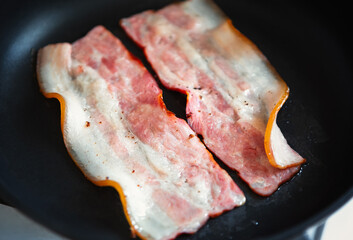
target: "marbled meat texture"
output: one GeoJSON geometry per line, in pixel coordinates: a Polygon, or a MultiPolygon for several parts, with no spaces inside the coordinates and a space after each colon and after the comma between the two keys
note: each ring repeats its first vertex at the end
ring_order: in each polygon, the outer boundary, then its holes
{"type": "Polygon", "coordinates": [[[136,58],[132,56],[117,38],[102,26],[97,26],[84,37],[73,44],[63,43],[48,45],[39,51],[37,71],[40,87],[45,96],[58,98],[61,103],[63,136],[68,151],[78,166],[90,180],[98,185],[115,187],[119,191],[126,215],[133,231],[145,239],[171,239],[182,233],[192,233],[201,227],[210,216],[216,216],[246,202],[242,192],[227,173],[219,167],[205,147],[196,136],[185,120],[180,119],[166,109],[162,99],[162,93],[157,84],[150,74],[136,58]]]}

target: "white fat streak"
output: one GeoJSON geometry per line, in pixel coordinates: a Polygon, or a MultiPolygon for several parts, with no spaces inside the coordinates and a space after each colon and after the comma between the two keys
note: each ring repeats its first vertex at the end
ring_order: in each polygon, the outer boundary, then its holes
{"type": "Polygon", "coordinates": [[[297,153],[288,145],[287,141],[283,135],[275,121],[274,121],[270,138],[271,138],[271,146],[274,158],[275,158],[276,162],[279,166],[284,167],[297,164],[302,162],[303,158],[297,153]]]}
{"type": "Polygon", "coordinates": [[[224,21],[225,17],[221,10],[211,1],[209,0],[191,0],[182,4],[184,11],[195,18],[202,19],[202,24],[198,24],[198,27],[204,31],[208,29],[212,29],[216,27],[224,21]]]}

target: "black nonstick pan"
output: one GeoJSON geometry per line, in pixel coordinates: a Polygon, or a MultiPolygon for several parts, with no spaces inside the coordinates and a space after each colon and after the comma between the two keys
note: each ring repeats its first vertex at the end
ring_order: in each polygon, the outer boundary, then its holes
{"type": "MultiPolygon", "coordinates": [[[[337,2],[306,5],[293,1],[265,1],[243,0],[231,1],[215,0],[232,20],[235,26],[255,43],[264,53],[290,87],[292,94],[278,115],[278,123],[292,147],[307,159],[300,172],[270,197],[260,197],[253,193],[236,174],[220,163],[230,174],[247,196],[247,204],[208,221],[195,235],[181,235],[180,239],[289,239],[299,234],[309,227],[321,222],[353,196],[352,158],[350,153],[352,126],[352,60],[349,36],[351,26],[347,25],[349,7],[337,2]]],[[[91,29],[100,23],[113,32],[150,70],[155,75],[145,60],[141,50],[125,35],[118,23],[121,18],[149,9],[158,9],[172,1],[162,0],[145,1],[129,0],[87,0],[49,1],[41,0],[25,1],[1,1],[0,15],[0,198],[42,224],[71,239],[126,239],[131,237],[129,226],[124,216],[119,197],[114,189],[107,187],[97,187],[86,179],[68,155],[64,145],[60,128],[60,110],[58,100],[47,99],[40,93],[35,72],[36,56],[38,49],[50,43],[72,42],[84,36],[91,29]]],[[[163,89],[166,106],[180,117],[185,118],[185,96],[163,89]]]]}

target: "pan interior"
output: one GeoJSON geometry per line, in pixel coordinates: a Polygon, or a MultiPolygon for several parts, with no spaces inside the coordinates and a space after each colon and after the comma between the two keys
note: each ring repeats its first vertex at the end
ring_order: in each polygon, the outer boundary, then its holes
{"type": "MultiPolygon", "coordinates": [[[[83,176],[68,155],[62,140],[59,103],[55,100],[45,99],[39,91],[35,71],[36,55],[39,48],[51,43],[76,41],[96,25],[102,24],[119,37],[131,52],[142,60],[151,72],[155,75],[144,58],[141,50],[133,44],[118,25],[119,19],[149,9],[157,9],[172,1],[121,1],[117,0],[91,1],[44,1],[36,0],[30,2],[12,1],[2,10],[0,19],[8,24],[1,31],[1,38],[0,81],[0,189],[6,201],[45,225],[64,235],[77,239],[124,239],[130,237],[129,227],[123,213],[118,194],[113,189],[96,187],[83,176]]],[[[230,174],[247,196],[247,204],[208,221],[204,227],[194,235],[182,235],[182,239],[245,239],[270,236],[278,234],[293,234],[292,227],[313,223],[313,217],[334,204],[338,198],[352,192],[353,178],[349,178],[352,164],[348,157],[347,134],[352,130],[349,119],[351,108],[350,91],[352,87],[350,63],[341,46],[341,42],[332,33],[330,29],[307,10],[284,3],[264,3],[253,1],[216,1],[232,20],[234,25],[260,48],[290,87],[291,91],[290,97],[279,114],[278,123],[289,142],[307,161],[297,176],[281,186],[277,192],[266,198],[257,196],[231,171],[223,164],[218,161],[230,174]]],[[[163,89],[167,107],[179,116],[184,118],[185,96],[163,89]]]]}

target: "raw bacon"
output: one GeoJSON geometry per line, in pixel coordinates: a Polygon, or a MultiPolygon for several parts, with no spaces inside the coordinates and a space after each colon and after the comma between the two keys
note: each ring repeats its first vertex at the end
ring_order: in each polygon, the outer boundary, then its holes
{"type": "Polygon", "coordinates": [[[118,191],[124,206],[125,213],[133,231],[145,239],[170,239],[181,233],[192,233],[201,227],[210,216],[216,216],[245,202],[245,196],[225,171],[221,169],[185,121],[176,117],[166,109],[162,99],[162,93],[150,74],[137,59],[132,56],[117,38],[102,26],[97,26],[83,38],[72,44],[65,43],[49,45],[39,51],[37,68],[39,84],[45,97],[54,97],[60,100],[62,113],[62,130],[66,146],[73,159],[89,180],[98,185],[115,187],[118,191]]]}
{"type": "Polygon", "coordinates": [[[288,145],[276,123],[276,115],[288,96],[289,91],[287,86],[254,44],[233,27],[230,21],[215,4],[208,0],[191,0],[170,5],[156,12],[149,10],[122,20],[121,25],[132,39],[144,48],[146,56],[162,82],[167,87],[187,94],[187,102],[186,113],[189,125],[198,133],[202,135],[206,146],[231,168],[239,172],[240,177],[245,180],[254,191],[262,195],[270,195],[277,189],[280,184],[289,179],[297,172],[304,159],[288,145]],[[283,170],[278,168],[287,168],[283,170]]]}

